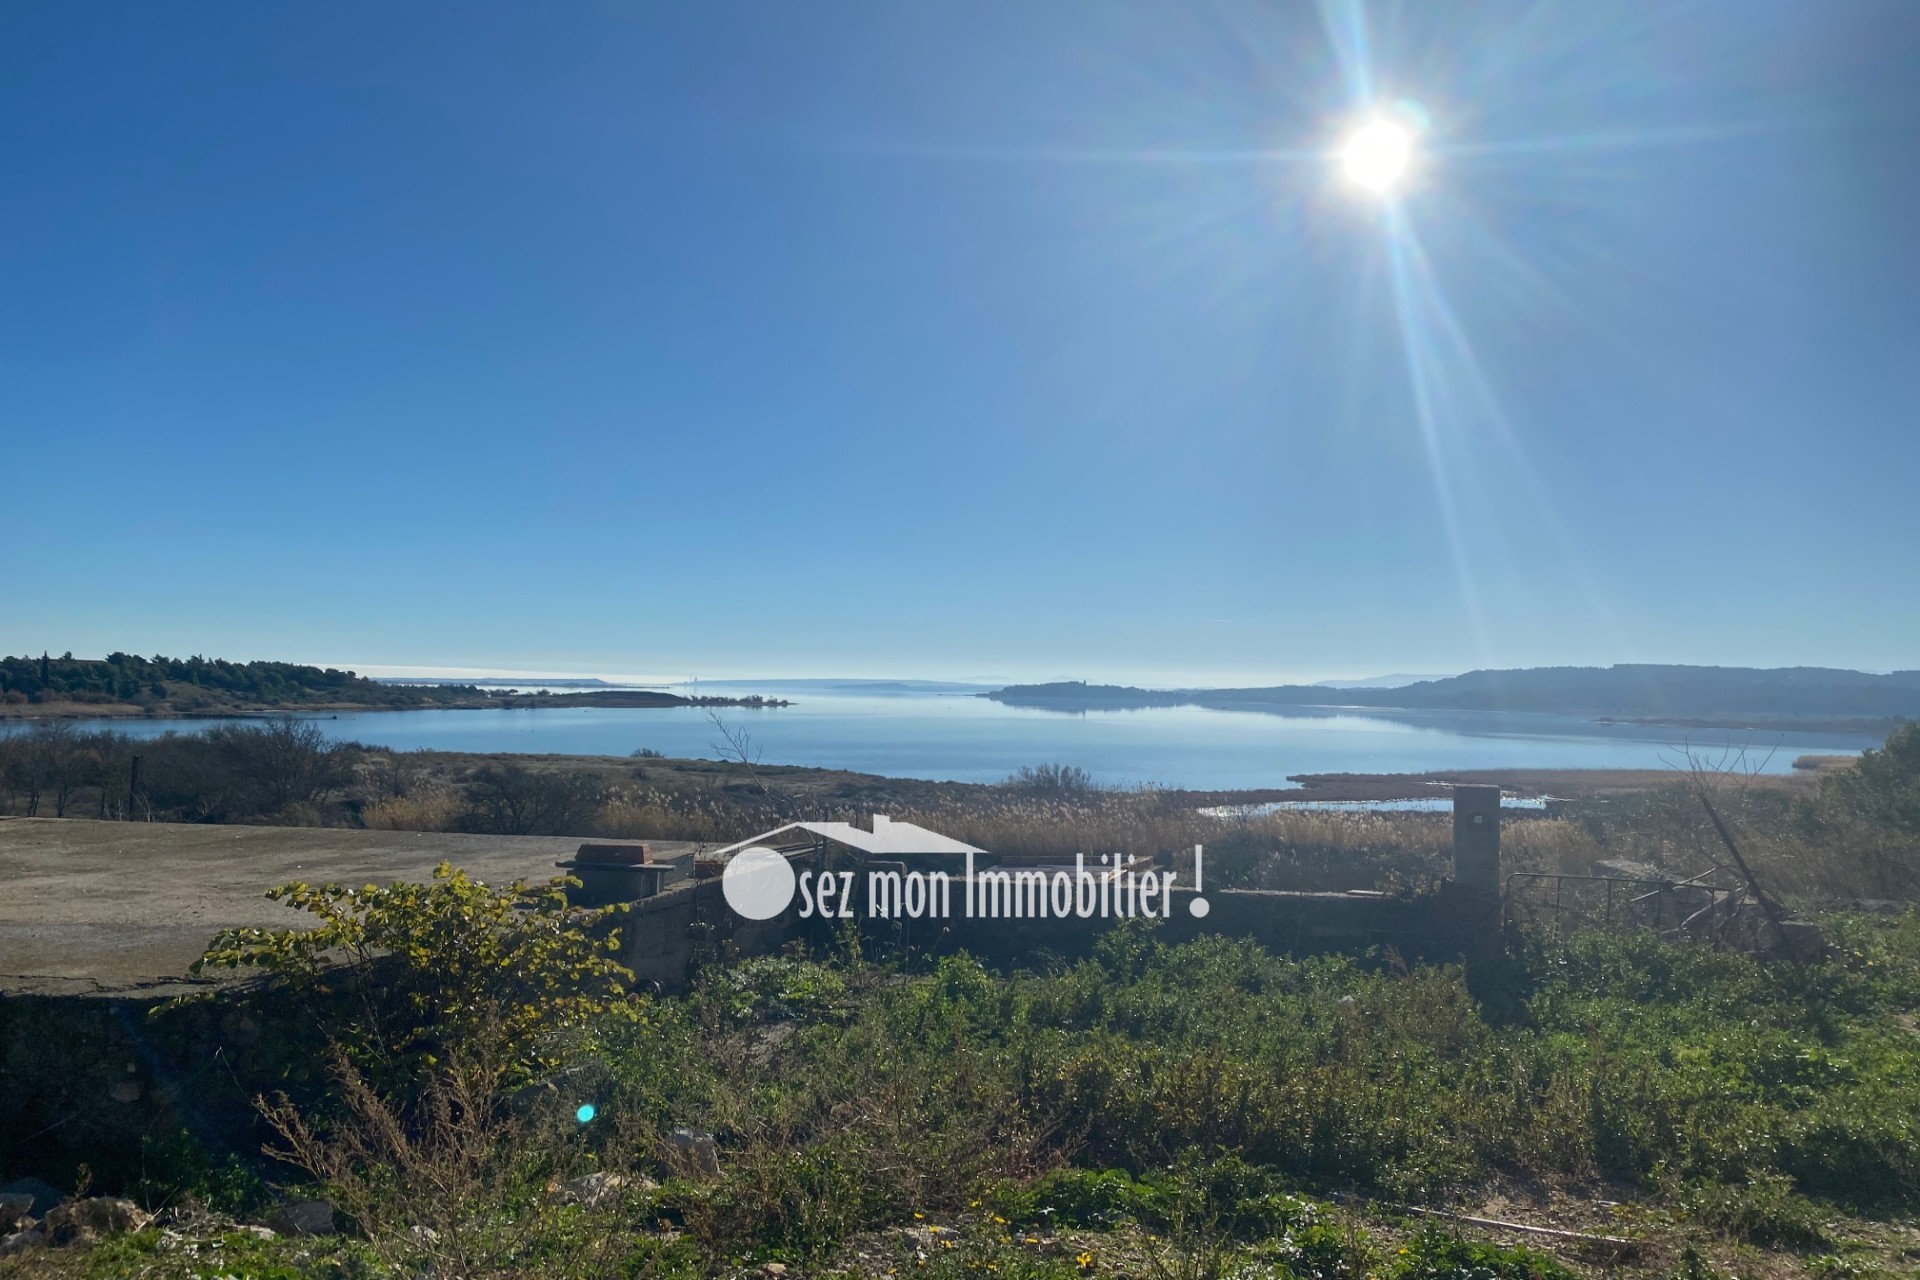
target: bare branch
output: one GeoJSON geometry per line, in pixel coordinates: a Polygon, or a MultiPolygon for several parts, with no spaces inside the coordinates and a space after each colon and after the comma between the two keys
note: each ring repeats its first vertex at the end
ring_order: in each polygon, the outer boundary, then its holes
{"type": "Polygon", "coordinates": [[[708,709],[707,718],[721,739],[709,745],[721,760],[741,765],[764,797],[784,816],[796,806],[793,797],[783,791],[769,786],[759,773],[757,767],[761,753],[746,729],[727,724],[716,710],[708,709]]]}

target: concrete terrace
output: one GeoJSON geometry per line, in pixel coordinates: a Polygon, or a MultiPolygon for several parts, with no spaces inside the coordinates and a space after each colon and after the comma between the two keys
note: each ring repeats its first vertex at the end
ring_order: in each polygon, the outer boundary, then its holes
{"type": "MultiPolygon", "coordinates": [[[[225,825],[198,825],[0,817],[0,995],[166,995],[190,989],[189,967],[217,931],[234,926],[290,927],[305,918],[263,896],[268,889],[289,882],[364,884],[427,879],[443,860],[486,882],[544,881],[561,873],[554,864],[573,855],[581,839],[225,825]]],[[[688,854],[692,845],[653,841],[655,858],[688,854]]]]}

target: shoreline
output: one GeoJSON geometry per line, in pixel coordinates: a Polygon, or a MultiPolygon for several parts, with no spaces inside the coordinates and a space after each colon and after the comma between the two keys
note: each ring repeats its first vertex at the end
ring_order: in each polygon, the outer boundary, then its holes
{"type": "Polygon", "coordinates": [[[686,697],[649,691],[608,690],[558,694],[494,695],[478,700],[421,702],[413,705],[357,702],[285,704],[270,706],[224,706],[195,709],[147,706],[134,703],[95,703],[55,702],[0,705],[0,722],[20,721],[112,719],[117,720],[257,720],[289,715],[301,717],[382,712],[515,710],[588,707],[638,709],[701,707],[779,708],[793,705],[791,700],[752,695],[741,697],[714,696],[686,697]]]}
{"type": "Polygon", "coordinates": [[[1071,715],[1183,707],[1299,718],[1340,715],[1411,716],[1452,715],[1532,715],[1559,716],[1599,725],[1759,733],[1813,733],[1883,737],[1905,722],[1901,717],[1815,716],[1770,719],[1765,717],[1641,717],[1601,714],[1582,709],[1405,706],[1380,703],[1280,703],[1249,699],[1215,698],[1169,698],[1162,700],[1085,699],[1025,697],[1002,698],[991,692],[974,695],[1009,706],[1071,715]]]}
{"type": "MultiPolygon", "coordinates": [[[[1899,689],[1868,703],[1847,692],[1801,694],[1795,706],[1783,701],[1779,690],[1768,688],[1663,700],[1601,695],[1580,687],[1517,691],[1526,696],[1504,696],[1501,690],[1477,686],[1440,696],[1416,696],[1430,685],[1416,685],[1403,689],[1324,689],[1290,685],[1266,689],[1189,689],[1159,690],[1068,682],[1040,685],[1015,685],[974,695],[1007,706],[1071,715],[1181,707],[1303,718],[1349,715],[1393,717],[1473,716],[1558,717],[1596,725],[1758,733],[1816,733],[1883,738],[1920,712],[1919,690],[1899,689]],[[1662,701],[1695,708],[1691,714],[1659,706],[1662,701]]],[[[1530,670],[1486,675],[1528,676],[1552,673],[1530,670]]],[[[1455,677],[1431,684],[1458,683],[1468,677],[1455,677]]]]}

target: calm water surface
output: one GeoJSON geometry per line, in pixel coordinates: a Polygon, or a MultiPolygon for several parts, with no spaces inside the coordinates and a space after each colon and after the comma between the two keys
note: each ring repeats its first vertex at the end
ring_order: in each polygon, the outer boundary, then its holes
{"type": "MultiPolygon", "coordinates": [[[[1220,789],[1286,786],[1288,774],[1343,772],[1379,773],[1523,766],[1545,768],[1665,768],[1684,764],[1687,751],[1785,773],[1799,754],[1856,752],[1879,741],[1860,735],[1673,729],[1600,724],[1571,717],[1535,714],[1292,710],[1287,714],[1183,708],[1067,713],[1011,707],[973,696],[928,693],[880,694],[772,683],[738,690],[794,699],[787,708],[722,708],[725,722],[748,733],[763,763],[828,767],[895,776],[980,782],[1001,780],[1018,766],[1052,762],[1079,765],[1104,782],[1220,789]]],[[[719,757],[718,736],[703,709],[550,708],[346,713],[319,721],[332,736],[398,749],[621,755],[646,747],[674,757],[719,757]]],[[[95,722],[143,737],[225,721],[95,722]]]]}

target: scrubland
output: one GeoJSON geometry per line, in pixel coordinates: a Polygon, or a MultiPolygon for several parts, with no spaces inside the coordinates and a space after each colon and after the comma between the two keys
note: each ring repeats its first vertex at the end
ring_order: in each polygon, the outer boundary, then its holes
{"type": "MultiPolygon", "coordinates": [[[[995,971],[966,956],[871,952],[856,934],[780,956],[713,958],[685,995],[634,994],[601,940],[619,918],[582,916],[556,899],[444,878],[433,887],[295,895],[353,964],[329,968],[290,932],[218,939],[208,959],[260,972],[264,985],[214,996],[299,1013],[276,1032],[277,1082],[260,1090],[265,1154],[211,1152],[189,1131],[151,1134],[140,1177],[114,1188],[160,1218],[81,1246],[24,1248],[0,1261],[0,1276],[780,1276],[1392,1278],[1911,1275],[1920,1248],[1920,912],[1915,912],[1917,731],[1854,766],[1798,791],[1697,775],[1659,790],[1601,797],[1507,828],[1510,865],[1556,872],[1626,858],[1676,877],[1724,863],[1704,791],[1765,888],[1823,921],[1830,948],[1817,962],[1751,955],[1645,928],[1513,925],[1501,946],[1466,963],[1409,964],[1391,951],[1295,958],[1217,936],[1175,946],[1138,924],[1112,930],[1092,954],[995,971]],[[269,1239],[239,1229],[280,1200],[322,1197],[337,1211],[332,1235],[269,1239]]],[[[1414,892],[1446,869],[1444,816],[1285,812],[1251,820],[1211,819],[1161,793],[1107,793],[1059,777],[970,792],[901,783],[893,812],[992,847],[1166,850],[1206,841],[1222,877],[1247,886],[1354,882],[1414,892]]],[[[792,779],[744,769],[697,787],[633,760],[594,809],[602,830],[686,835],[707,822],[777,819],[806,801],[792,779]]],[[[429,770],[386,798],[418,803],[457,781],[429,770]]]]}

